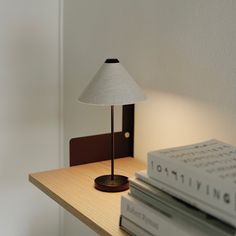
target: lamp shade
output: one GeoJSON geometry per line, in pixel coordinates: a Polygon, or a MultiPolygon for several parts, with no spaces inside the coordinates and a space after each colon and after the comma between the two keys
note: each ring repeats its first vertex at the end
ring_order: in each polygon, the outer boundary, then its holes
{"type": "Polygon", "coordinates": [[[145,96],[140,88],[134,80],[120,63],[117,59],[107,59],[95,75],[94,77],[85,89],[79,98],[79,102],[86,103],[96,105],[122,105],[133,104],[140,101],[144,100],[145,96]]]}

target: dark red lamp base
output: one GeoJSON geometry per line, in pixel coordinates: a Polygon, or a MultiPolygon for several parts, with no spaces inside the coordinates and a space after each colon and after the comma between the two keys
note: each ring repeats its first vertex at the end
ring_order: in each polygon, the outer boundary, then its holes
{"type": "Polygon", "coordinates": [[[95,179],[95,188],[101,191],[108,192],[119,192],[124,191],[128,189],[129,189],[129,184],[128,177],[120,175],[116,175],[112,176],[114,177],[113,180],[111,175],[102,175],[104,176],[100,176],[95,179]]]}

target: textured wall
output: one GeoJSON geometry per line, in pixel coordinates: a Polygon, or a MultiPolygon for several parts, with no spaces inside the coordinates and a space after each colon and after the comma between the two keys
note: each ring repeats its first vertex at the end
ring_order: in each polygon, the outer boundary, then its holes
{"type": "Polygon", "coordinates": [[[145,16],[146,26],[142,26],[141,33],[144,29],[150,33],[147,35],[155,35],[155,39],[151,37],[149,45],[140,45],[140,48],[146,48],[150,53],[140,60],[138,68],[135,72],[136,76],[142,75],[142,81],[148,96],[148,101],[137,106],[136,121],[136,154],[139,158],[146,159],[146,152],[158,148],[180,145],[201,141],[212,138],[216,138],[236,145],[236,109],[235,105],[236,97],[236,25],[236,1],[217,1],[213,0],[201,1],[177,1],[158,1],[157,6],[145,16]]]}
{"type": "Polygon", "coordinates": [[[58,167],[59,163],[59,77],[58,53],[59,5],[57,0],[50,1],[44,0],[1,0],[0,5],[0,108],[0,187],[1,191],[0,198],[0,236],[59,236],[59,206],[28,182],[28,174],[34,172],[58,167]]]}

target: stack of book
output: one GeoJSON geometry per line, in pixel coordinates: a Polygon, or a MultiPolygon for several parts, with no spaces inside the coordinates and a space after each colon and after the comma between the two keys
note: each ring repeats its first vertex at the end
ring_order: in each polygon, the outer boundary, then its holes
{"type": "Polygon", "coordinates": [[[159,150],[148,153],[147,162],[147,170],[137,172],[135,178],[130,179],[130,193],[121,197],[121,206],[120,227],[132,235],[143,236],[157,235],[164,236],[229,236],[236,235],[236,148],[230,145],[217,140],[210,140],[205,142],[179,147],[159,150]]]}

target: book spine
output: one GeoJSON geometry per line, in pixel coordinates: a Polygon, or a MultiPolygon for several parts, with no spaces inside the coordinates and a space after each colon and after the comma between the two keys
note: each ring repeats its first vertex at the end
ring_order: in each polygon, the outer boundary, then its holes
{"type": "Polygon", "coordinates": [[[148,170],[147,172],[149,176],[157,181],[162,184],[157,186],[162,187],[163,190],[168,189],[169,193],[173,194],[183,200],[187,201],[191,204],[216,217],[226,221],[236,227],[236,207],[235,200],[236,196],[233,188],[229,189],[225,186],[214,180],[205,174],[197,174],[197,171],[192,170],[178,163],[173,161],[169,161],[168,158],[160,158],[155,156],[149,155],[148,158],[148,170]]]}
{"type": "Polygon", "coordinates": [[[175,235],[188,236],[193,235],[186,232],[180,228],[176,226],[174,222],[172,220],[170,216],[170,218],[160,212],[156,210],[155,210],[142,202],[130,196],[126,195],[121,197],[121,215],[122,215],[131,221],[134,222],[142,228],[151,234],[156,235],[170,235],[168,236],[175,235]]]}
{"type": "Polygon", "coordinates": [[[120,217],[120,228],[127,232],[129,235],[134,236],[155,236],[151,234],[145,230],[135,223],[131,221],[127,218],[122,215],[120,217]]]}
{"type": "Polygon", "coordinates": [[[168,215],[169,214],[173,219],[184,227],[189,227],[193,231],[199,232],[198,233],[198,235],[205,236],[203,235],[225,236],[233,236],[235,235],[235,231],[233,227],[231,227],[227,224],[221,225],[223,224],[220,220],[215,220],[215,225],[213,224],[212,223],[210,219],[209,220],[205,214],[203,218],[199,218],[197,217],[193,214],[186,213],[186,214],[176,211],[176,209],[172,208],[167,204],[163,203],[163,199],[159,200],[158,197],[153,196],[152,194],[150,195],[144,190],[136,188],[135,186],[130,185],[130,193],[131,195],[147,204],[148,204],[168,215]]]}

